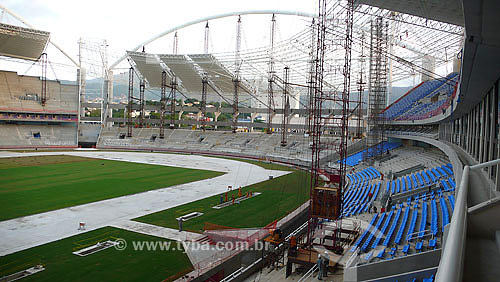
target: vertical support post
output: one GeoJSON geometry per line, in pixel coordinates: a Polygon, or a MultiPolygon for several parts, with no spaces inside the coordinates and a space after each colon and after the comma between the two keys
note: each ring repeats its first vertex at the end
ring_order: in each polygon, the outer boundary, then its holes
{"type": "Polygon", "coordinates": [[[164,139],[165,120],[166,104],[166,80],[167,76],[166,71],[162,71],[161,89],[160,110],[160,130],[159,137],[160,139],[164,139]]]}
{"type": "Polygon", "coordinates": [[[315,23],[314,17],[311,24],[311,48],[309,56],[310,58],[309,66],[310,64],[308,83],[307,81],[308,89],[308,93],[309,101],[308,105],[307,124],[307,133],[310,134],[312,130],[313,110],[313,105],[314,101],[313,98],[314,96],[315,76],[314,74],[316,61],[315,42],[316,38],[315,23]]]}
{"type": "Polygon", "coordinates": [[[48,61],[46,52],[41,55],[41,65],[42,69],[41,84],[41,99],[40,97],[41,105],[44,107],[46,105],[47,97],[47,67],[48,61]]]}
{"type": "Polygon", "coordinates": [[[356,137],[358,138],[362,138],[362,127],[361,122],[363,113],[362,110],[362,104],[363,94],[364,88],[363,88],[366,83],[364,80],[364,69],[365,65],[364,44],[364,31],[361,35],[361,51],[360,58],[359,62],[360,66],[358,86],[358,117],[357,122],[356,137]]]}
{"type": "Polygon", "coordinates": [[[132,67],[130,67],[129,70],[129,78],[128,97],[127,120],[128,118],[127,127],[127,137],[132,137],[132,110],[133,90],[133,79],[134,71],[132,67]]]}
{"type": "Polygon", "coordinates": [[[235,76],[233,79],[234,86],[233,107],[232,133],[235,133],[237,129],[237,123],[239,112],[238,106],[239,102],[238,91],[240,79],[239,75],[241,64],[240,52],[241,46],[241,16],[239,16],[237,21],[236,38],[235,62],[235,76]]]}
{"type": "Polygon", "coordinates": [[[144,127],[145,109],[145,99],[144,95],[145,89],[145,82],[143,78],[140,82],[140,89],[139,87],[140,93],[140,118],[139,125],[141,128],[144,127]]]}
{"type": "Polygon", "coordinates": [[[177,54],[178,52],[178,37],[177,30],[174,35],[173,44],[173,54],[177,54]]]}
{"type": "Polygon", "coordinates": [[[268,104],[267,127],[267,133],[270,134],[272,133],[272,120],[274,113],[274,96],[273,92],[274,74],[274,39],[275,35],[276,23],[275,15],[273,13],[271,23],[270,44],[270,48],[269,52],[270,56],[268,65],[269,69],[268,74],[268,104]]]}
{"type": "Polygon", "coordinates": [[[208,20],[205,27],[204,42],[204,54],[208,54],[209,42],[209,25],[208,20]]]}
{"type": "Polygon", "coordinates": [[[283,87],[282,106],[283,111],[282,124],[282,135],[281,146],[283,147],[287,145],[287,127],[288,111],[289,105],[288,94],[289,72],[289,68],[288,66],[284,68],[284,83],[283,87]]]}
{"type": "Polygon", "coordinates": [[[238,99],[238,95],[239,81],[238,77],[236,77],[233,79],[234,87],[233,106],[233,113],[232,128],[232,132],[235,133],[236,133],[237,127],[237,122],[239,113],[238,104],[239,103],[238,99]]]}
{"type": "Polygon", "coordinates": [[[367,149],[372,147],[372,151],[366,150],[363,159],[366,160],[379,155],[384,152],[383,144],[385,132],[385,119],[382,112],[386,104],[387,78],[387,44],[388,40],[387,35],[388,23],[383,21],[382,17],[378,17],[371,24],[370,53],[369,93],[368,112],[367,143],[367,149]]]}
{"type": "Polygon", "coordinates": [[[206,107],[207,91],[208,79],[206,74],[204,74],[202,78],[202,99],[201,103],[202,121],[202,130],[205,131],[206,127],[206,121],[207,117],[206,112],[206,107]]]}
{"type": "MultiPolygon", "coordinates": [[[[176,77],[173,77],[171,83],[170,102],[170,129],[174,129],[175,123],[175,116],[176,96],[176,88],[177,86],[176,77]]],[[[181,113],[179,113],[179,120],[181,117],[181,113]]]]}

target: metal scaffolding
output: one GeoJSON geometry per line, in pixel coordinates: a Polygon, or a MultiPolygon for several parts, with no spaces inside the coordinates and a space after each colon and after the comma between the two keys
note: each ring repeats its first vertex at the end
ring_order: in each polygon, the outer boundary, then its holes
{"type": "Polygon", "coordinates": [[[358,90],[358,94],[357,117],[356,138],[362,138],[362,124],[361,124],[363,112],[362,110],[363,100],[362,102],[364,91],[364,87],[366,83],[364,79],[365,56],[364,51],[364,31],[361,35],[361,47],[359,59],[359,71],[358,90]]]}
{"type": "Polygon", "coordinates": [[[307,85],[308,85],[308,95],[309,101],[308,106],[309,112],[307,118],[307,131],[309,135],[312,130],[313,110],[312,112],[313,106],[313,101],[315,80],[315,69],[316,59],[315,55],[316,55],[315,49],[316,33],[316,25],[313,17],[311,25],[311,39],[310,54],[309,69],[307,85]]]}
{"type": "Polygon", "coordinates": [[[206,73],[202,78],[202,91],[201,110],[201,115],[202,123],[201,121],[202,126],[201,127],[204,132],[206,128],[206,113],[207,93],[208,79],[206,75],[206,73]]]}
{"type": "Polygon", "coordinates": [[[316,57],[314,93],[312,111],[313,115],[311,136],[312,144],[311,181],[310,185],[311,203],[311,217],[308,235],[308,242],[312,242],[314,231],[313,223],[319,218],[336,220],[337,227],[333,234],[333,250],[340,251],[340,242],[341,222],[340,217],[342,206],[342,190],[346,182],[346,166],[348,130],[349,103],[351,62],[353,18],[354,6],[353,0],[347,0],[348,5],[345,10],[345,36],[343,42],[344,52],[344,64],[342,69],[343,81],[343,91],[332,91],[326,89],[324,80],[327,73],[325,67],[328,63],[326,60],[327,42],[331,42],[330,34],[327,30],[329,23],[327,19],[328,15],[327,1],[320,0],[316,57]],[[320,155],[323,150],[332,150],[328,153],[337,153],[341,160],[335,164],[333,168],[321,169],[320,155]],[[336,127],[340,129],[339,139],[333,143],[322,142],[321,136],[327,125],[336,127]],[[322,111],[327,107],[341,108],[341,115],[323,115],[322,111]],[[329,178],[329,185],[321,185],[320,174],[329,178]]]}
{"type": "Polygon", "coordinates": [[[272,133],[272,127],[271,129],[272,120],[274,113],[274,96],[273,92],[274,74],[275,76],[274,67],[274,46],[276,23],[275,15],[273,13],[271,22],[270,43],[269,53],[268,72],[268,107],[267,112],[268,110],[267,121],[267,133],[270,134],[272,133]]]}
{"type": "Polygon", "coordinates": [[[159,138],[162,139],[164,138],[165,116],[166,108],[166,89],[167,85],[166,83],[167,75],[166,71],[162,71],[161,91],[160,106],[160,131],[159,138]]]}
{"type": "Polygon", "coordinates": [[[133,90],[134,92],[133,86],[133,82],[134,70],[131,66],[129,69],[129,78],[128,93],[128,97],[127,118],[127,137],[132,137],[132,126],[133,128],[132,119],[132,108],[134,96],[133,95],[133,90]]]}
{"type": "Polygon", "coordinates": [[[177,81],[175,75],[172,79],[171,83],[170,102],[170,129],[174,129],[175,123],[174,118],[175,120],[175,115],[176,97],[177,81]]]}
{"type": "Polygon", "coordinates": [[[241,16],[239,16],[237,21],[236,38],[235,62],[235,75],[233,79],[234,86],[233,107],[232,131],[234,133],[236,132],[239,112],[238,106],[239,102],[238,91],[239,90],[240,76],[239,74],[241,65],[240,51],[241,47],[241,16]]]}
{"type": "Polygon", "coordinates": [[[283,86],[282,107],[283,111],[282,124],[282,135],[281,146],[284,146],[283,147],[287,145],[287,127],[288,119],[289,97],[288,93],[289,89],[289,68],[285,66],[284,71],[284,81],[283,86]]]}
{"type": "Polygon", "coordinates": [[[371,22],[370,37],[370,57],[369,80],[368,122],[367,135],[367,148],[372,148],[372,150],[366,150],[363,157],[364,160],[381,155],[383,152],[384,130],[385,120],[382,113],[386,106],[387,84],[387,54],[388,38],[387,36],[388,24],[382,17],[378,17],[371,22]]]}
{"type": "Polygon", "coordinates": [[[41,85],[41,95],[40,99],[42,107],[43,106],[45,106],[47,99],[47,66],[48,64],[47,53],[42,53],[41,57],[40,59],[42,68],[41,85]]]}
{"type": "Polygon", "coordinates": [[[140,91],[140,96],[139,100],[140,108],[139,127],[144,127],[145,109],[145,83],[144,79],[141,79],[140,82],[139,93],[140,91]]]}

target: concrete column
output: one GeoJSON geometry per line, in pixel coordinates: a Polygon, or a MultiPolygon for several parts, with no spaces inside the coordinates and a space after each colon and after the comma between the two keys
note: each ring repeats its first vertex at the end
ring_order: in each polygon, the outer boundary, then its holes
{"type": "Polygon", "coordinates": [[[480,102],[479,107],[479,144],[478,159],[479,163],[485,162],[484,161],[484,150],[485,130],[485,123],[486,125],[485,116],[485,99],[484,99],[480,102]]]}
{"type": "Polygon", "coordinates": [[[200,110],[197,114],[196,119],[197,122],[196,125],[197,130],[200,126],[200,121],[202,114],[202,113],[200,110]]]}
{"type": "MultiPolygon", "coordinates": [[[[214,119],[215,123],[217,123],[218,121],[218,117],[219,117],[221,113],[218,109],[218,111],[214,112],[214,119]]],[[[217,124],[216,124],[215,124],[214,129],[217,130],[218,126],[217,128],[217,124]]]]}
{"type": "Polygon", "coordinates": [[[180,128],[181,127],[181,123],[180,123],[183,112],[182,108],[180,111],[179,109],[179,117],[178,118],[179,122],[178,127],[180,128]]]}
{"type": "Polygon", "coordinates": [[[467,121],[466,116],[463,116],[461,117],[462,129],[460,130],[461,138],[462,136],[461,140],[462,144],[461,147],[465,149],[465,141],[467,137],[467,133],[466,128],[467,121]]]}
{"type": "Polygon", "coordinates": [[[475,160],[478,160],[478,137],[477,139],[478,131],[478,124],[479,120],[478,115],[479,111],[478,110],[479,105],[478,105],[474,108],[473,117],[473,121],[472,125],[474,130],[473,131],[473,154],[472,154],[475,160]]]}
{"type": "MultiPolygon", "coordinates": [[[[487,157],[488,161],[492,160],[494,159],[493,155],[494,133],[495,126],[494,113],[494,106],[493,108],[494,101],[494,97],[493,95],[495,90],[493,88],[492,90],[488,96],[488,105],[487,109],[488,115],[487,121],[488,119],[488,134],[487,143],[486,143],[488,147],[487,151],[488,151],[487,157]]],[[[488,173],[490,178],[491,178],[493,174],[492,172],[492,168],[488,168],[488,173]]]]}
{"type": "Polygon", "coordinates": [[[472,132],[473,128],[472,123],[473,114],[473,110],[467,114],[467,151],[471,156],[472,154],[472,147],[473,149],[472,142],[472,132]]]}
{"type": "Polygon", "coordinates": [[[475,134],[476,138],[476,152],[475,154],[476,160],[479,160],[480,150],[480,143],[481,137],[480,139],[481,129],[481,102],[476,108],[476,120],[475,124],[476,132],[475,134]]]}
{"type": "MultiPolygon", "coordinates": [[[[257,117],[257,113],[251,113],[251,123],[253,124],[256,117],[257,117]]],[[[254,130],[253,126],[251,127],[250,128],[250,132],[253,132],[253,128],[254,130]]]]}
{"type": "MultiPolygon", "coordinates": [[[[493,111],[494,113],[494,124],[495,128],[500,122],[499,117],[500,114],[499,111],[500,97],[499,99],[500,93],[500,82],[498,81],[497,81],[494,86],[493,94],[494,100],[493,98],[494,104],[492,105],[495,110],[493,111]]],[[[496,141],[496,145],[497,147],[493,149],[496,151],[496,158],[500,158],[500,129],[497,133],[495,130],[496,134],[494,137],[496,141]]],[[[500,191],[500,165],[497,165],[496,168],[496,180],[495,178],[496,186],[496,191],[500,191]]]]}
{"type": "MultiPolygon", "coordinates": [[[[491,121],[489,117],[490,117],[489,104],[489,99],[491,92],[491,91],[485,96],[484,101],[484,110],[483,114],[485,122],[483,126],[484,128],[483,152],[483,160],[485,161],[489,161],[489,139],[490,125],[491,121]]],[[[489,171],[489,169],[486,170],[489,171]]]]}

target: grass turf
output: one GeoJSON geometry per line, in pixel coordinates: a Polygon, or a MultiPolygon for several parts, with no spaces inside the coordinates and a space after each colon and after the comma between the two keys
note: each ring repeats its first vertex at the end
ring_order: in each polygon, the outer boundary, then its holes
{"type": "Polygon", "coordinates": [[[66,156],[36,156],[38,157],[0,158],[0,220],[4,220],[97,201],[195,181],[219,176],[223,174],[219,172],[126,162],[66,156]]]}
{"type": "Polygon", "coordinates": [[[175,242],[160,238],[110,227],[105,227],[99,229],[11,254],[0,257],[0,277],[20,271],[40,263],[45,266],[45,270],[23,279],[22,281],[147,281],[161,281],[165,279],[172,281],[189,272],[193,269],[188,257],[183,252],[175,242]],[[128,243],[125,250],[118,251],[113,247],[82,257],[73,254],[72,252],[85,246],[91,246],[98,242],[117,239],[122,238],[128,243]],[[171,247],[176,249],[164,250],[150,250],[134,251],[132,241],[138,241],[171,242],[171,247]]]}
{"type": "MultiPolygon", "coordinates": [[[[177,229],[178,223],[175,218],[192,212],[204,212],[202,216],[191,219],[183,223],[183,229],[198,232],[202,232],[205,222],[237,228],[262,227],[272,222],[283,217],[305,202],[309,197],[309,173],[305,171],[295,170],[289,174],[242,188],[243,195],[248,191],[261,192],[262,194],[241,202],[240,204],[226,207],[221,209],[213,209],[212,207],[220,203],[220,194],[200,200],[144,216],[134,219],[136,221],[177,229]]],[[[237,198],[237,189],[232,192],[237,198]]],[[[227,197],[231,200],[231,194],[227,197]]]]}

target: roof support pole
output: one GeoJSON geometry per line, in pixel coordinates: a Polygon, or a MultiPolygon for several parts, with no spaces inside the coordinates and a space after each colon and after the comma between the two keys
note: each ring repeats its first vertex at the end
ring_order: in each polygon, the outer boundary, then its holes
{"type": "Polygon", "coordinates": [[[275,35],[276,23],[275,14],[273,14],[271,22],[270,43],[270,47],[269,51],[270,57],[269,57],[268,88],[268,106],[267,129],[267,133],[270,134],[272,133],[272,127],[271,129],[272,120],[274,113],[274,96],[273,92],[274,72],[274,39],[275,35]]]}
{"type": "Polygon", "coordinates": [[[237,128],[237,123],[239,112],[238,106],[239,102],[238,91],[240,79],[239,74],[240,69],[241,65],[240,51],[241,47],[241,16],[239,16],[237,21],[236,38],[235,64],[235,76],[233,80],[234,85],[233,108],[232,133],[235,133],[237,128]]]}
{"type": "Polygon", "coordinates": [[[132,109],[133,89],[133,79],[134,71],[132,67],[130,67],[129,70],[129,78],[128,97],[128,107],[127,120],[128,118],[127,127],[127,137],[132,137],[132,109]]]}
{"type": "Polygon", "coordinates": [[[162,71],[161,91],[160,108],[160,132],[159,137],[160,139],[164,139],[165,116],[166,100],[166,80],[167,76],[166,71],[162,71]]]}

